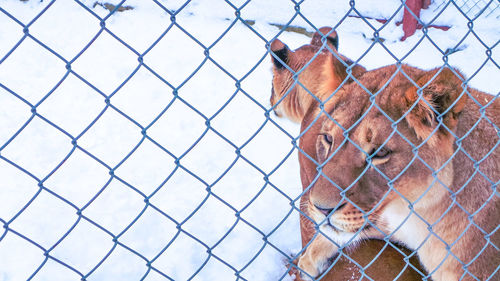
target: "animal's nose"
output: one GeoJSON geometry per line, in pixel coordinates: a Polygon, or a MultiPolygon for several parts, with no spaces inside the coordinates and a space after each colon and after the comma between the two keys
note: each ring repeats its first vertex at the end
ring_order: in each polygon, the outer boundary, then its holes
{"type": "Polygon", "coordinates": [[[346,202],[344,202],[344,203],[335,208],[324,208],[323,206],[319,206],[315,204],[314,205],[318,210],[326,216],[327,216],[332,213],[341,209],[346,205],[346,202]]]}

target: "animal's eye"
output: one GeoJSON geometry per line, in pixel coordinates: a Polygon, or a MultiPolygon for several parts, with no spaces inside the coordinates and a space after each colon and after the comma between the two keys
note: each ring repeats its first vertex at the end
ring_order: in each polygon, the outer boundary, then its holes
{"type": "Polygon", "coordinates": [[[329,152],[332,148],[333,144],[333,136],[327,133],[320,133],[317,137],[316,145],[316,149],[317,157],[318,161],[322,162],[326,160],[329,152]]]}
{"type": "Polygon", "coordinates": [[[326,142],[330,145],[334,144],[333,143],[333,137],[329,134],[325,134],[327,133],[323,134],[323,137],[325,141],[326,142]]]}
{"type": "Polygon", "coordinates": [[[391,152],[390,150],[385,147],[381,147],[383,148],[378,149],[378,152],[377,149],[373,149],[370,153],[372,159],[381,159],[387,157],[391,152]]]}

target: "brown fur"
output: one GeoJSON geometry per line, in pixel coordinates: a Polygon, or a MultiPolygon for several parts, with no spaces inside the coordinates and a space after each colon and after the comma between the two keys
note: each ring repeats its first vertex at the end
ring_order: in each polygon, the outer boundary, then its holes
{"type": "MultiPolygon", "coordinates": [[[[321,36],[317,33],[313,36],[311,44],[302,47],[294,51],[289,50],[287,46],[280,41],[274,41],[270,48],[276,53],[272,55],[274,63],[273,92],[271,102],[278,116],[283,115],[293,121],[302,123],[303,132],[315,118],[317,114],[318,101],[298,84],[293,84],[293,74],[285,67],[276,63],[277,56],[294,71],[300,70],[316,53],[320,52],[310,64],[300,72],[298,76],[299,82],[321,101],[330,100],[329,104],[335,99],[337,88],[352,83],[353,79],[347,79],[346,64],[350,66],[353,62],[339,54],[331,41],[338,40],[336,33],[329,28],[323,28],[319,31],[324,35],[330,34],[326,41],[329,49],[322,50],[321,36]],[[340,62],[337,57],[341,58],[344,62],[340,62]],[[335,52],[336,56],[329,51],[335,52]]],[[[365,274],[374,280],[421,280],[421,275],[406,263],[400,250],[408,256],[411,252],[398,246],[384,248],[385,242],[374,240],[364,240],[358,247],[347,249],[348,256],[363,267],[371,263],[369,267],[364,269],[365,274]]],[[[362,275],[359,267],[348,259],[343,256],[336,261],[332,270],[328,272],[322,280],[328,281],[341,280],[359,280],[362,275]]],[[[320,241],[327,239],[322,235],[316,233],[313,222],[309,219],[312,215],[308,206],[310,193],[306,192],[301,199],[301,210],[309,217],[301,216],[301,229],[302,243],[305,247],[314,236],[320,241]]],[[[299,153],[302,182],[304,189],[308,188],[316,175],[316,165],[303,154],[299,153]]],[[[316,159],[316,147],[306,144],[316,144],[317,135],[321,127],[317,121],[301,139],[300,144],[301,149],[316,159]]],[[[313,241],[313,245],[317,244],[323,246],[317,248],[311,247],[312,251],[307,250],[303,255],[324,256],[332,257],[331,243],[324,243],[313,241]]],[[[357,80],[366,70],[361,66],[356,65],[352,69],[352,74],[357,80]]],[[[417,259],[413,257],[410,261],[414,267],[423,272],[417,259]]],[[[302,257],[301,261],[307,261],[302,257]]],[[[303,268],[302,263],[298,266],[303,268]]]]}
{"type": "MultiPolygon", "coordinates": [[[[405,65],[400,67],[423,91],[420,99],[416,85],[392,65],[365,73],[358,81],[376,95],[374,108],[368,94],[356,83],[347,84],[325,104],[325,111],[316,122],[304,135],[300,145],[303,150],[321,163],[326,162],[322,170],[323,174],[312,184],[307,198],[308,214],[317,224],[327,220],[335,229],[323,224],[320,230],[333,240],[345,233],[360,231],[361,238],[381,238],[390,234],[393,241],[397,241],[417,250],[421,262],[435,281],[462,280],[475,280],[469,273],[481,280],[500,280],[500,271],[492,276],[500,262],[500,230],[493,233],[500,221],[500,202],[498,187],[492,184],[500,181],[500,158],[499,133],[492,124],[500,125],[500,99],[495,99],[485,110],[486,119],[481,117],[480,106],[488,104],[494,97],[470,88],[466,94],[461,86],[463,76],[453,69],[425,71],[405,65]],[[366,159],[368,154],[382,145],[392,151],[387,157],[374,158],[371,166],[366,159]],[[394,120],[400,120],[393,135],[392,123],[380,110],[394,120]],[[319,208],[336,209],[327,219],[319,208]],[[334,140],[331,146],[323,139],[326,133],[334,140]],[[459,147],[453,134],[460,138],[466,136],[459,147]],[[477,171],[469,156],[480,163],[477,171]],[[412,148],[419,145],[417,159],[412,148]],[[412,205],[415,215],[408,209],[409,201],[412,205]],[[369,224],[360,210],[368,214],[369,224]],[[344,129],[349,131],[347,140],[344,135],[344,129]],[[472,225],[468,214],[474,214],[472,225]],[[488,243],[484,233],[491,234],[488,243]],[[468,272],[461,265],[466,263],[468,272]],[[387,179],[392,179],[391,188],[387,179]],[[438,172],[433,176],[431,169],[438,172]],[[442,115],[441,123],[437,115],[442,115]],[[347,199],[343,199],[341,190],[347,199]],[[432,224],[432,231],[427,230],[432,224]],[[382,231],[375,230],[374,225],[382,231]]],[[[299,262],[307,267],[305,271],[317,274],[318,268],[336,252],[336,247],[321,239],[312,242],[299,262]],[[329,248],[330,252],[315,253],[315,249],[329,248]]],[[[301,173],[311,180],[316,174],[316,165],[301,155],[301,173]]],[[[306,128],[319,114],[318,104],[312,103],[304,118],[302,128],[306,128]]]]}
{"type": "MultiPolygon", "coordinates": [[[[353,62],[337,52],[334,46],[329,43],[334,37],[336,41],[337,34],[333,31],[329,36],[327,42],[327,47],[322,45],[319,33],[314,34],[311,44],[302,46],[294,51],[292,51],[283,43],[276,38],[271,45],[271,49],[275,54],[270,55],[275,63],[273,70],[274,74],[273,83],[273,90],[270,102],[275,108],[275,113],[279,116],[284,116],[295,122],[300,122],[313,101],[317,99],[323,101],[329,98],[343,82],[350,82],[353,80],[347,78],[346,65],[352,65],[353,62]],[[277,67],[276,64],[282,64],[277,60],[277,56],[286,63],[287,67],[277,67]],[[294,73],[298,75],[298,84],[293,78],[294,73]]],[[[358,77],[367,70],[363,67],[355,64],[352,68],[352,76],[358,77]]],[[[321,28],[320,31],[325,35],[329,34],[331,28],[321,28]]]]}

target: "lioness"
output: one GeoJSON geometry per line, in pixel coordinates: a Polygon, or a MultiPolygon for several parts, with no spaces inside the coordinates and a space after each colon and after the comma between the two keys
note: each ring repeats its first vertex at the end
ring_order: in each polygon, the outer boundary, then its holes
{"type": "MultiPolygon", "coordinates": [[[[384,67],[364,73],[358,79],[359,83],[346,83],[333,95],[316,92],[329,78],[322,63],[317,61],[317,67],[309,69],[313,81],[301,83],[320,83],[317,88],[311,87],[311,93],[328,99],[315,98],[307,92],[297,91],[297,102],[283,103],[279,111],[292,120],[302,122],[300,146],[304,153],[300,153],[301,175],[306,175],[311,183],[304,203],[307,215],[319,226],[320,232],[302,255],[297,265],[307,273],[303,277],[314,278],[323,272],[340,247],[367,238],[382,238],[402,243],[418,253],[418,257],[432,279],[437,281],[464,280],[500,280],[500,202],[498,186],[500,179],[500,98],[461,86],[465,77],[457,70],[444,67],[428,71],[405,65],[384,67]]],[[[284,76],[274,70],[274,95],[281,93],[293,83],[291,75],[284,76]]],[[[337,89],[325,87],[332,93],[337,89]]]]}
{"type": "MultiPolygon", "coordinates": [[[[315,118],[318,100],[325,100],[341,85],[352,83],[352,77],[358,78],[367,70],[363,67],[356,64],[337,52],[338,42],[338,35],[330,28],[324,27],[314,34],[310,44],[301,47],[292,52],[282,41],[276,40],[271,44],[274,77],[272,91],[271,102],[279,116],[284,116],[296,122],[302,122],[302,131],[306,130],[315,118]],[[292,71],[296,72],[302,68],[298,77],[299,84],[294,84],[292,71]],[[325,42],[325,46],[322,42],[322,37],[325,42]],[[347,73],[351,73],[350,79],[347,73]]],[[[412,253],[407,250],[396,245],[387,247],[385,242],[374,240],[367,240],[358,247],[346,249],[346,253],[352,260],[343,255],[336,261],[332,270],[328,272],[322,280],[340,281],[347,280],[360,280],[364,273],[373,280],[419,280],[426,274],[420,266],[415,255],[410,260],[409,264],[402,259],[412,253]]],[[[309,210],[309,191],[301,197],[301,211],[307,215],[300,218],[301,227],[302,245],[304,248],[316,234],[315,225],[310,218],[312,214],[309,210]]],[[[313,183],[317,173],[315,164],[304,154],[299,154],[302,184],[305,190],[313,183]]],[[[301,148],[315,159],[315,146],[305,146],[309,141],[303,138],[318,134],[319,128],[315,122],[313,127],[308,129],[308,133],[300,140],[301,148]]],[[[328,267],[329,263],[325,260],[318,266],[322,269],[315,273],[308,271],[311,275],[316,276],[328,267]]],[[[325,253],[319,255],[334,256],[328,245],[325,253]]],[[[308,250],[304,256],[323,249],[317,248],[313,251],[308,250]]],[[[300,268],[307,270],[301,258],[300,268]]],[[[305,278],[308,273],[302,272],[305,278]]]]}

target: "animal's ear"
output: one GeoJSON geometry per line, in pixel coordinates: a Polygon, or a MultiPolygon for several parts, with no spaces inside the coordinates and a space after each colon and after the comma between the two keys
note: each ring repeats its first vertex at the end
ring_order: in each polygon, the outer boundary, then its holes
{"type": "Polygon", "coordinates": [[[284,67],[283,63],[288,64],[289,60],[289,57],[291,52],[287,45],[282,42],[278,39],[275,39],[271,44],[270,46],[271,52],[270,54],[275,68],[280,69],[284,68],[284,67]]]}
{"type": "Polygon", "coordinates": [[[435,135],[440,136],[448,136],[449,130],[454,131],[458,121],[458,116],[464,108],[467,102],[467,94],[462,86],[464,78],[462,74],[456,69],[444,68],[442,69],[436,69],[428,72],[418,79],[416,83],[419,87],[411,86],[405,93],[406,104],[409,109],[416,103],[417,103],[410,112],[405,116],[408,123],[415,131],[419,138],[424,139],[428,137],[436,128],[439,124],[438,117],[442,118],[442,123],[446,128],[441,125],[435,135]]]}
{"type": "Polygon", "coordinates": [[[318,31],[314,33],[312,38],[311,41],[311,45],[317,46],[321,47],[323,45],[322,40],[322,38],[326,37],[326,42],[329,46],[331,49],[338,50],[338,36],[336,32],[330,27],[323,27],[318,30],[318,31]]]}

